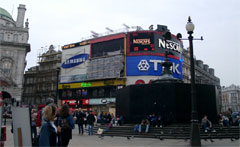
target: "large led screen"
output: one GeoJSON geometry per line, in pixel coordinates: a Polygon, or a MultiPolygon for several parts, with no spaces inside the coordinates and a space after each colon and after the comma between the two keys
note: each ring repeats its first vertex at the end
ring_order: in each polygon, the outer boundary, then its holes
{"type": "MultiPolygon", "coordinates": [[[[162,67],[160,63],[161,63],[164,61],[164,57],[162,56],[128,56],[127,59],[127,76],[161,76],[162,72],[162,67]]],[[[182,80],[182,62],[179,61],[179,60],[171,58],[169,58],[170,62],[174,63],[173,64],[172,69],[173,73],[173,77],[177,78],[182,80]]]]}
{"type": "Polygon", "coordinates": [[[129,52],[131,53],[135,53],[140,52],[138,53],[145,52],[154,52],[154,36],[153,32],[145,33],[134,32],[129,34],[129,52]]]}
{"type": "Polygon", "coordinates": [[[175,56],[175,60],[176,59],[182,60],[182,50],[183,46],[181,41],[177,39],[176,35],[169,34],[167,38],[164,32],[150,31],[142,31],[140,32],[131,32],[128,34],[127,43],[127,56],[132,56],[151,55],[164,56],[165,52],[169,52],[171,55],[175,56]]]}

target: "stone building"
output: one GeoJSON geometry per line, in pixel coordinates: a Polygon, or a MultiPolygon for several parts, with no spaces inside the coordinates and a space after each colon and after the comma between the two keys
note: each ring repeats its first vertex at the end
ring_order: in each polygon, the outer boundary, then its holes
{"type": "Polygon", "coordinates": [[[0,7],[0,91],[3,91],[3,94],[7,101],[12,99],[10,98],[14,98],[18,101],[21,100],[23,88],[23,79],[24,71],[26,64],[26,56],[29,51],[30,53],[30,44],[28,43],[29,35],[28,20],[26,21],[24,27],[24,19],[26,10],[25,5],[19,4],[18,11],[17,20],[15,21],[9,13],[4,9],[0,7]]]}
{"type": "Polygon", "coordinates": [[[224,87],[223,85],[222,90],[222,112],[224,112],[228,110],[228,108],[231,108],[233,112],[237,112],[236,111],[240,112],[240,86],[238,86],[233,84],[228,87],[224,87]]]}
{"type": "MultiPolygon", "coordinates": [[[[220,85],[220,80],[219,78],[215,76],[214,69],[209,67],[207,64],[203,64],[203,61],[201,60],[196,60],[195,58],[195,79],[197,84],[208,84],[215,85],[219,87],[220,85]]],[[[182,67],[183,77],[183,81],[184,83],[188,83],[192,82],[190,80],[191,76],[190,69],[190,51],[185,49],[183,49],[183,62],[182,67]]]]}
{"type": "Polygon", "coordinates": [[[56,93],[57,77],[59,72],[57,69],[57,65],[62,62],[61,61],[61,51],[57,51],[55,50],[53,45],[50,45],[49,49],[45,52],[42,54],[38,56],[39,60],[38,65],[30,68],[25,72],[24,77],[24,89],[22,103],[25,104],[44,104],[47,98],[49,97],[56,98],[56,93]]]}

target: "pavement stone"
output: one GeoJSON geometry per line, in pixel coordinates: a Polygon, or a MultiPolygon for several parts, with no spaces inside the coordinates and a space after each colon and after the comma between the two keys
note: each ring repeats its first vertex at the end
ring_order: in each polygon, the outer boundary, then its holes
{"type": "MultiPolygon", "coordinates": [[[[105,136],[102,138],[98,138],[100,137],[96,135],[90,136],[87,135],[86,131],[84,135],[79,135],[77,132],[78,129],[76,125],[76,127],[73,131],[73,137],[71,141],[70,139],[69,147],[158,147],[185,147],[190,146],[189,144],[189,140],[185,141],[186,140],[172,139],[167,139],[161,140],[157,139],[145,138],[132,138],[131,136],[129,140],[125,137],[115,137],[105,136]]],[[[238,147],[240,146],[240,140],[231,141],[230,139],[224,139],[220,140],[218,139],[214,139],[214,143],[209,140],[206,141],[204,140],[201,141],[202,145],[202,147],[238,147]]],[[[7,140],[5,143],[5,147],[10,147],[14,146],[13,138],[13,134],[10,132],[11,126],[11,122],[9,119],[7,122],[7,140]]]]}

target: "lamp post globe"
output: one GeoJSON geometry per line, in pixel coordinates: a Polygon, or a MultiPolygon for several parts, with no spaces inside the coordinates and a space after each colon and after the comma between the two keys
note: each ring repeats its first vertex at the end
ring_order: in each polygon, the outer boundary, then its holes
{"type": "Polygon", "coordinates": [[[194,30],[195,26],[194,25],[191,21],[191,19],[189,15],[188,22],[186,25],[186,29],[188,33],[188,34],[192,34],[194,30]]]}

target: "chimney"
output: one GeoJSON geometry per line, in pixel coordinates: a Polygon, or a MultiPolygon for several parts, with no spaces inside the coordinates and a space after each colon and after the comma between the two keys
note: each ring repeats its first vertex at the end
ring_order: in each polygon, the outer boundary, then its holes
{"type": "Polygon", "coordinates": [[[214,69],[213,68],[209,68],[209,73],[214,76],[214,69]]]}
{"type": "Polygon", "coordinates": [[[157,25],[157,27],[156,31],[165,32],[169,31],[167,27],[168,26],[162,25],[157,25]]]}
{"type": "Polygon", "coordinates": [[[23,28],[25,13],[26,10],[25,5],[21,4],[20,4],[18,8],[18,13],[17,17],[16,26],[19,27],[23,28]]]}

